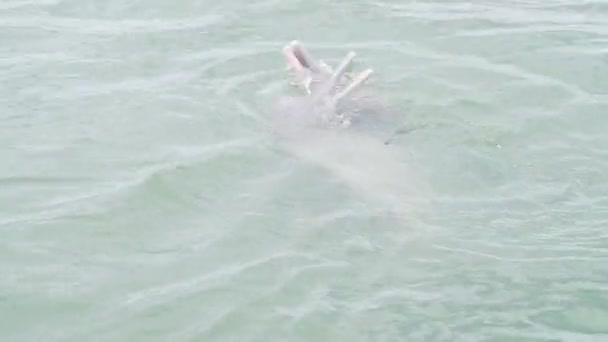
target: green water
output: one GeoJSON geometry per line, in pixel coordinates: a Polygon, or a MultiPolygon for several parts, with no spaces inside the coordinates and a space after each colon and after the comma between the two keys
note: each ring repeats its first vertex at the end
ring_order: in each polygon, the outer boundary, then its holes
{"type": "Polygon", "coordinates": [[[93,0],[3,0],[0,11],[0,341],[606,341],[608,337],[608,6],[605,1],[484,0],[480,1],[246,1],[93,0]],[[300,39],[317,55],[333,63],[351,49],[358,52],[358,65],[376,69],[370,86],[400,113],[393,129],[403,131],[389,147],[392,155],[373,148],[376,135],[360,135],[360,147],[338,140],[336,144],[310,143],[308,159],[289,152],[266,129],[272,101],[289,91],[280,48],[292,39],[300,39]],[[336,157],[353,150],[358,159],[345,164],[336,157]],[[397,169],[391,155],[405,162],[407,173],[397,169]]]}

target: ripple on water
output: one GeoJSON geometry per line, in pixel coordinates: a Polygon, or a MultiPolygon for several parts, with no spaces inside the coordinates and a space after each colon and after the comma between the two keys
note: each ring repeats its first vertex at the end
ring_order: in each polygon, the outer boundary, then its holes
{"type": "Polygon", "coordinates": [[[129,20],[113,21],[86,19],[47,17],[0,18],[0,27],[5,30],[14,29],[40,29],[45,31],[60,32],[82,35],[113,35],[154,33],[185,30],[202,29],[215,24],[221,22],[223,18],[217,15],[209,15],[211,16],[185,20],[178,20],[172,21],[164,19],[129,20]]]}

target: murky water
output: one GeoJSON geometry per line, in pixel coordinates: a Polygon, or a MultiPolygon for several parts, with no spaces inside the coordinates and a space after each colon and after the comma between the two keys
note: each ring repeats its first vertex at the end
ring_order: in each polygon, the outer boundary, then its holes
{"type": "Polygon", "coordinates": [[[234,1],[4,0],[0,5],[0,331],[1,341],[477,341],[600,341],[608,339],[608,90],[608,4],[604,1],[337,1],[234,1]],[[279,48],[292,39],[300,39],[317,55],[334,64],[350,49],[358,51],[358,66],[377,70],[369,85],[400,113],[394,127],[285,147],[268,132],[269,109],[276,98],[289,91],[279,48]],[[378,142],[400,130],[388,147],[378,142]]]}

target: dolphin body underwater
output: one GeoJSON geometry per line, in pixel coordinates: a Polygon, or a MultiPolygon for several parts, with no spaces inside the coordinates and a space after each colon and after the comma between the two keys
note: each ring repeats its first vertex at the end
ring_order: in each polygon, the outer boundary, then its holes
{"type": "Polygon", "coordinates": [[[377,98],[366,93],[363,86],[373,73],[370,68],[355,74],[347,73],[355,57],[355,52],[349,52],[335,70],[323,61],[314,59],[299,41],[292,41],[283,48],[282,53],[288,67],[295,77],[296,85],[301,91],[300,96],[285,96],[276,101],[271,117],[272,129],[284,147],[293,155],[301,159],[321,166],[352,189],[377,203],[384,209],[401,212],[405,205],[413,199],[415,183],[409,166],[405,159],[407,155],[404,151],[390,144],[383,138],[371,133],[366,123],[381,120],[386,108],[377,98]]]}

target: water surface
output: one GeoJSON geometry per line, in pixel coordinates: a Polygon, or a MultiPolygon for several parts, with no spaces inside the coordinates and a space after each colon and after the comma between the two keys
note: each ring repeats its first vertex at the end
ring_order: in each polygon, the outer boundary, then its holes
{"type": "Polygon", "coordinates": [[[350,1],[234,1],[4,0],[0,5],[0,230],[0,336],[3,341],[245,341],[470,341],[474,340],[599,341],[608,338],[608,135],[608,5],[603,1],[350,1]],[[333,64],[351,48],[359,53],[359,65],[376,69],[372,87],[401,112],[393,129],[407,132],[396,137],[390,151],[407,166],[402,173],[391,158],[363,149],[352,164],[336,164],[334,156],[354,148],[338,143],[324,155],[318,140],[309,159],[281,147],[266,130],[272,101],[288,91],[279,48],[296,38],[333,64]],[[415,185],[405,200],[398,189],[415,185]],[[365,170],[364,177],[344,177],[357,170],[365,170]]]}

